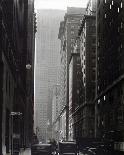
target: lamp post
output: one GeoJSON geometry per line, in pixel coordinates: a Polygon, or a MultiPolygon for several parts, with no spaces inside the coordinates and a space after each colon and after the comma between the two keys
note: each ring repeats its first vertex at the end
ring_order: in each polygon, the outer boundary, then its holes
{"type": "Polygon", "coordinates": [[[46,125],[46,144],[48,140],[48,127],[50,124],[49,120],[47,120],[46,125]]]}
{"type": "Polygon", "coordinates": [[[29,64],[27,64],[26,67],[26,69],[30,70],[31,69],[31,65],[29,64]]]}
{"type": "Polygon", "coordinates": [[[13,146],[16,145],[17,145],[17,141],[14,141],[14,139],[18,139],[18,147],[19,147],[20,133],[20,120],[17,120],[16,124],[17,122],[16,126],[17,124],[17,128],[18,127],[16,132],[14,132],[14,127],[15,121],[14,123],[15,119],[14,121],[14,116],[20,116],[23,114],[20,112],[12,112],[10,113],[11,121],[12,128],[11,133],[11,155],[12,155],[16,152],[17,153],[18,152],[19,153],[19,149],[21,148],[17,148],[13,146]],[[18,150],[13,149],[15,148],[18,149],[18,150]]]}

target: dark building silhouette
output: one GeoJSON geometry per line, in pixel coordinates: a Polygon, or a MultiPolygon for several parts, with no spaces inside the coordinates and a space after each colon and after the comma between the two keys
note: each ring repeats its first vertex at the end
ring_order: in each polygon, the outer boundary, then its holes
{"type": "Polygon", "coordinates": [[[26,0],[24,1],[5,0],[0,2],[0,39],[1,37],[0,48],[1,52],[0,53],[0,82],[0,122],[0,154],[4,154],[10,152],[12,145],[12,141],[15,137],[19,139],[20,147],[28,146],[31,142],[31,137],[33,133],[33,90],[33,72],[34,50],[34,36],[35,32],[34,19],[34,2],[26,0]],[[21,136],[14,136],[13,132],[17,133],[21,136]],[[26,112],[28,108],[28,113],[26,112]],[[16,125],[16,123],[19,124],[20,125],[16,125]],[[29,135],[26,134],[29,132],[29,135]],[[29,76],[30,73],[30,78],[29,76]]]}
{"type": "Polygon", "coordinates": [[[124,27],[123,23],[124,19],[124,1],[112,0],[98,0],[97,3],[97,92],[96,96],[97,100],[96,107],[96,136],[98,137],[102,137],[104,133],[109,133],[110,131],[117,132],[115,131],[120,131],[121,136],[123,139],[124,133],[124,98],[123,100],[124,92],[124,81],[123,83],[124,75],[124,52],[123,54],[124,46],[124,27]]]}
{"type": "Polygon", "coordinates": [[[82,106],[84,96],[83,95],[83,88],[82,73],[81,66],[80,53],[75,49],[71,56],[69,66],[69,140],[73,140],[78,138],[80,135],[82,131],[81,132],[82,127],[81,112],[81,104],[82,106]]]}

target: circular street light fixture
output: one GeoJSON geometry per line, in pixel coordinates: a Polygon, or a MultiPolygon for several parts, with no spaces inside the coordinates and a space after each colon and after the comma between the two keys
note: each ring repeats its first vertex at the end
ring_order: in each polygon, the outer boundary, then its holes
{"type": "Polygon", "coordinates": [[[29,69],[27,70],[31,69],[31,65],[29,64],[27,64],[26,67],[26,69],[29,69]]]}

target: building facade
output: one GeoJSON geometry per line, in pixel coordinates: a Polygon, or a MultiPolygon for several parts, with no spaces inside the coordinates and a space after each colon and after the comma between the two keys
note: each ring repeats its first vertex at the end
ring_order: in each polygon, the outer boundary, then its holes
{"type": "Polygon", "coordinates": [[[59,126],[60,131],[63,131],[60,133],[59,131],[59,135],[60,139],[66,139],[66,110],[67,96],[66,98],[67,89],[66,85],[67,81],[67,58],[66,54],[67,50],[67,42],[66,44],[67,39],[66,32],[67,34],[67,29],[65,29],[65,23],[66,25],[65,21],[64,21],[60,22],[60,24],[58,38],[60,39],[61,43],[60,55],[61,59],[60,68],[61,66],[60,71],[60,83],[61,87],[60,92],[60,97],[61,99],[59,104],[60,104],[59,114],[60,118],[58,118],[57,124],[61,125],[61,127],[59,126]]]}
{"type": "MultiPolygon", "coordinates": [[[[28,146],[31,142],[31,137],[33,133],[33,115],[31,112],[30,115],[31,117],[27,123],[26,121],[27,115],[26,111],[27,105],[27,85],[26,87],[27,79],[26,72],[27,56],[28,50],[31,49],[31,53],[35,53],[34,52],[33,48],[31,48],[32,44],[27,44],[28,24],[28,16],[30,13],[30,17],[33,18],[33,1],[12,1],[14,0],[9,1],[5,0],[0,3],[0,34],[1,39],[0,48],[1,52],[0,57],[1,67],[0,71],[1,85],[0,98],[1,102],[0,124],[0,153],[3,154],[9,153],[12,147],[12,140],[14,143],[14,134],[20,134],[18,141],[21,147],[28,146]],[[26,136],[27,130],[31,123],[30,129],[31,128],[30,136],[26,136]],[[18,119],[19,126],[15,126],[16,122],[14,120],[18,119]],[[26,128],[26,123],[28,124],[26,128]]],[[[34,31],[34,26],[33,20],[30,24],[32,33],[31,34],[32,42],[34,47],[34,36],[33,29],[34,31]]],[[[28,110],[33,111],[33,103],[32,103],[28,110]]],[[[30,61],[32,64],[33,57],[31,57],[30,61]]],[[[32,97],[33,89],[32,88],[32,93],[29,92],[32,97]]],[[[32,79],[31,78],[33,84],[33,77],[32,79]]],[[[32,67],[33,69],[33,64],[32,67]]]]}
{"type": "Polygon", "coordinates": [[[53,86],[52,101],[52,138],[56,140],[57,141],[59,141],[59,132],[60,128],[59,130],[59,125],[58,122],[60,121],[56,121],[57,117],[58,119],[60,107],[61,106],[60,103],[61,100],[60,95],[60,86],[61,85],[57,84],[53,86]]]}
{"type": "Polygon", "coordinates": [[[84,15],[84,18],[83,18],[81,27],[79,32],[80,40],[80,51],[81,63],[82,71],[83,75],[82,76],[84,88],[84,99],[82,111],[83,122],[82,123],[82,137],[85,138],[92,138],[94,137],[94,133],[95,125],[94,127],[95,119],[95,106],[93,103],[93,102],[95,98],[95,80],[96,68],[96,23],[95,16],[91,15],[84,15]]]}
{"type": "Polygon", "coordinates": [[[87,4],[86,11],[86,15],[96,15],[96,6],[97,0],[89,0],[87,4]]]}
{"type": "Polygon", "coordinates": [[[83,102],[83,89],[82,74],[81,67],[80,54],[75,48],[74,52],[71,57],[69,65],[69,140],[76,140],[80,135],[82,131],[81,132],[82,121],[81,114],[80,116],[81,109],[80,109],[83,102]]]}
{"type": "MultiPolygon", "coordinates": [[[[123,17],[124,11],[124,1],[110,0],[106,1],[98,0],[97,3],[97,81],[96,96],[97,100],[96,107],[96,135],[97,137],[101,137],[106,133],[119,131],[122,138],[121,137],[120,141],[124,141],[123,137],[124,133],[124,122],[123,124],[124,118],[124,114],[123,116],[124,110],[124,102],[123,98],[124,94],[124,85],[123,78],[124,64],[123,59],[124,55],[122,51],[123,51],[124,45],[124,34],[123,32],[124,28],[123,24],[124,16],[123,17]]],[[[115,137],[110,137],[113,138],[115,137]]]]}
{"type": "Polygon", "coordinates": [[[36,60],[35,81],[35,127],[34,127],[36,131],[37,128],[37,134],[40,141],[45,141],[48,137],[47,133],[46,132],[47,126],[47,122],[50,122],[49,127],[50,130],[49,133],[51,132],[51,137],[52,135],[52,92],[53,86],[57,84],[57,74],[59,69],[60,71],[59,64],[59,60],[60,42],[57,38],[58,34],[57,31],[59,28],[59,24],[61,20],[64,15],[64,11],[58,10],[37,10],[37,30],[38,32],[36,38],[36,60]]]}
{"type": "MultiPolygon", "coordinates": [[[[65,93],[63,97],[64,97],[66,102],[63,104],[65,105],[63,109],[64,114],[64,116],[66,112],[66,134],[65,138],[68,139],[69,137],[69,104],[69,63],[71,55],[71,53],[73,53],[74,46],[75,40],[78,35],[78,29],[79,29],[83,13],[84,14],[85,9],[81,8],[68,7],[67,10],[67,12],[64,17],[64,21],[60,23],[59,38],[61,41],[61,50],[62,54],[61,59],[64,63],[63,71],[65,76],[63,79],[64,80],[65,80],[63,85],[65,88],[65,93]]],[[[61,109],[61,114],[60,116],[62,115],[62,111],[61,109]]],[[[63,117],[61,117],[61,118],[65,118],[63,117]]],[[[63,120],[62,122],[64,122],[63,120]]]]}

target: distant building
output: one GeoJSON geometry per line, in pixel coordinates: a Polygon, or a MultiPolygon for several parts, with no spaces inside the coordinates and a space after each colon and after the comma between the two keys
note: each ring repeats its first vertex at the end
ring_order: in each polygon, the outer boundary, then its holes
{"type": "Polygon", "coordinates": [[[82,126],[83,122],[82,115],[83,110],[81,109],[83,108],[82,106],[84,102],[84,92],[83,77],[81,65],[80,50],[80,39],[81,38],[77,37],[75,43],[73,53],[71,55],[69,66],[69,140],[76,140],[80,137],[82,136],[82,126]]]}
{"type": "Polygon", "coordinates": [[[82,95],[83,95],[82,91],[83,89],[82,76],[81,66],[80,57],[80,53],[78,52],[79,53],[73,52],[75,53],[72,53],[69,65],[69,140],[76,140],[76,138],[80,135],[81,127],[80,125],[81,123],[80,111],[81,112],[79,109],[83,101],[82,98],[83,100],[82,95]]]}
{"type": "MultiPolygon", "coordinates": [[[[96,96],[97,100],[96,107],[97,111],[96,112],[96,135],[97,137],[101,137],[106,133],[120,131],[121,137],[122,137],[121,141],[124,141],[124,86],[124,81],[123,83],[124,77],[124,52],[123,54],[124,46],[124,27],[123,23],[124,19],[124,1],[112,0],[106,1],[98,0],[97,3],[97,92],[96,96]]],[[[118,148],[120,149],[120,145],[118,148]]],[[[110,137],[113,138],[115,137],[110,137]]]]}
{"type": "Polygon", "coordinates": [[[61,85],[57,84],[53,86],[52,101],[52,138],[56,140],[57,141],[59,141],[59,126],[60,125],[56,124],[56,119],[58,118],[59,114],[59,110],[61,105],[60,104],[60,99],[61,101],[60,94],[60,89],[61,85]]]}
{"type": "Polygon", "coordinates": [[[67,59],[66,55],[67,49],[67,45],[66,41],[67,39],[65,25],[65,21],[64,21],[60,22],[60,24],[58,38],[60,39],[61,43],[60,55],[61,59],[60,68],[60,83],[61,87],[60,92],[60,100],[61,98],[59,105],[60,103],[59,115],[60,113],[60,119],[59,117],[57,122],[56,120],[57,125],[60,125],[60,121],[62,122],[61,125],[61,127],[57,127],[63,132],[60,133],[59,138],[62,139],[66,139],[66,110],[67,96],[66,98],[67,89],[66,85],[67,81],[67,59]]]}
{"type": "Polygon", "coordinates": [[[51,132],[49,135],[53,136],[52,135],[52,93],[53,86],[57,84],[58,83],[57,76],[58,70],[60,70],[59,66],[59,60],[60,42],[57,37],[58,35],[57,31],[59,28],[59,24],[62,19],[64,15],[64,11],[56,10],[38,10],[37,13],[37,30],[38,32],[36,38],[36,60],[35,81],[35,130],[38,129],[37,132],[39,140],[44,141],[52,137],[49,138],[46,132],[47,128],[47,122],[49,122],[49,133],[51,132]]]}
{"type": "Polygon", "coordinates": [[[96,6],[97,0],[89,0],[87,4],[86,11],[86,15],[96,15],[96,6]]]}
{"type": "MultiPolygon", "coordinates": [[[[64,135],[64,138],[68,139],[69,127],[69,119],[68,121],[69,115],[69,81],[69,62],[71,55],[71,53],[73,53],[74,46],[75,40],[78,35],[78,30],[80,26],[82,18],[85,12],[85,10],[84,8],[80,8],[68,7],[67,9],[67,13],[65,14],[64,21],[60,23],[59,38],[61,41],[61,63],[62,61],[61,65],[63,65],[63,72],[65,76],[63,79],[65,79],[63,86],[66,88],[64,90],[65,94],[61,97],[64,97],[64,101],[67,101],[61,105],[66,105],[64,106],[63,107],[63,112],[60,112],[61,115],[59,116],[66,115],[66,131],[66,135],[64,135]]],[[[65,120],[61,120],[61,122],[64,122],[65,120]]],[[[61,117],[61,119],[63,118],[65,117],[61,117]]]]}

